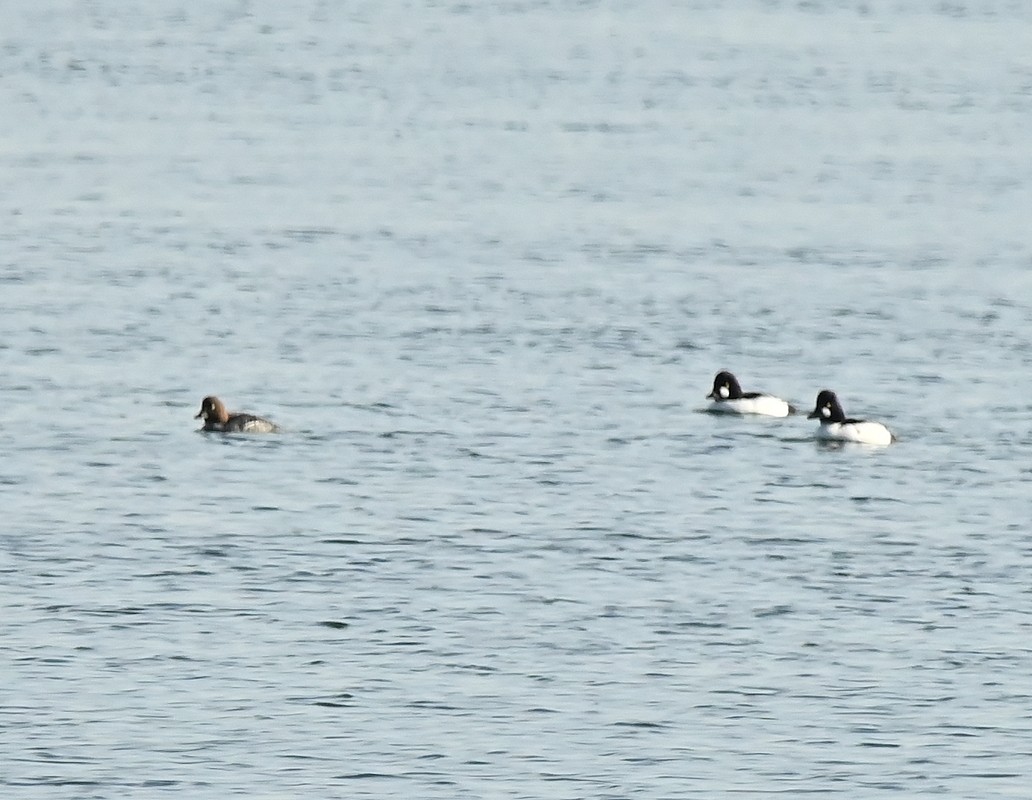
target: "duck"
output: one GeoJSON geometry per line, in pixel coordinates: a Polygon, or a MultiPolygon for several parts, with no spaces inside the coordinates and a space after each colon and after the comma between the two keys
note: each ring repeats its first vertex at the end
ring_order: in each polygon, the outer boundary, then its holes
{"type": "Polygon", "coordinates": [[[279,427],[269,420],[249,413],[241,412],[228,412],[222,401],[217,396],[207,396],[202,400],[200,411],[195,415],[195,419],[199,418],[204,420],[203,430],[227,433],[274,433],[279,431],[279,427]]]}
{"type": "Polygon", "coordinates": [[[890,445],[896,438],[887,427],[880,422],[861,419],[847,418],[835,392],[825,389],[818,393],[814,410],[808,415],[809,419],[819,419],[820,423],[816,435],[818,440],[828,441],[851,442],[874,445],[890,445]]]}
{"type": "Polygon", "coordinates": [[[784,417],[796,413],[797,409],[785,400],[771,394],[756,392],[743,392],[738,380],[731,372],[721,371],[715,376],[712,391],[706,397],[713,400],[706,410],[713,413],[753,414],[777,417],[784,417]]]}

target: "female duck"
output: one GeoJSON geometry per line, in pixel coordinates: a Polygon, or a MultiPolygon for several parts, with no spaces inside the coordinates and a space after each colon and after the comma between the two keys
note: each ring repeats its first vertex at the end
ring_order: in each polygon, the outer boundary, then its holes
{"type": "Polygon", "coordinates": [[[199,413],[194,417],[204,419],[203,430],[229,433],[233,432],[254,433],[274,433],[279,431],[278,427],[267,419],[248,413],[228,412],[225,406],[219,398],[214,396],[208,396],[203,399],[199,413]]]}
{"type": "Polygon", "coordinates": [[[731,372],[721,371],[715,377],[712,390],[706,397],[714,400],[706,410],[714,413],[755,414],[777,417],[784,417],[796,412],[795,408],[786,401],[770,394],[755,392],[744,393],[736,377],[731,372]]]}
{"type": "Polygon", "coordinates": [[[807,416],[811,419],[817,418],[821,421],[816,435],[819,440],[851,442],[876,445],[887,445],[894,441],[894,437],[887,427],[880,422],[847,418],[835,393],[829,390],[822,390],[818,394],[814,411],[807,416]]]}

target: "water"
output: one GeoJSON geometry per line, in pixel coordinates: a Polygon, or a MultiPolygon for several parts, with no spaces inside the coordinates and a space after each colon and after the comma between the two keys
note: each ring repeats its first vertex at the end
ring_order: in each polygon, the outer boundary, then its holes
{"type": "Polygon", "coordinates": [[[1029,702],[1032,295],[1027,134],[1032,104],[1032,13],[1025,3],[565,2],[497,4],[91,4],[44,2],[8,10],[0,40],[0,243],[0,572],[1,576],[0,783],[4,797],[419,797],[1028,796],[1029,702]],[[719,419],[697,412],[719,368],[811,408],[818,388],[835,388],[849,413],[884,419],[901,439],[889,450],[819,448],[810,421],[719,419]],[[252,438],[199,435],[192,416],[208,393],[283,424],[283,436],[252,438]]]}

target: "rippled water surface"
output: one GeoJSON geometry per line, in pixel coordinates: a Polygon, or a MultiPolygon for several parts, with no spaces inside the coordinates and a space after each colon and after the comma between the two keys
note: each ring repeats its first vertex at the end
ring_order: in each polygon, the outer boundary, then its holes
{"type": "Polygon", "coordinates": [[[1022,2],[674,2],[90,4],[46,1],[9,8],[0,36],[0,577],[0,792],[5,797],[671,798],[788,796],[1027,797],[1030,774],[1032,311],[1031,8],[1022,2]],[[819,388],[835,388],[849,413],[883,419],[900,438],[890,449],[818,447],[809,420],[722,419],[699,412],[719,368],[810,409],[819,388]],[[229,437],[196,432],[199,400],[210,393],[282,424],[281,436],[229,437]]]}

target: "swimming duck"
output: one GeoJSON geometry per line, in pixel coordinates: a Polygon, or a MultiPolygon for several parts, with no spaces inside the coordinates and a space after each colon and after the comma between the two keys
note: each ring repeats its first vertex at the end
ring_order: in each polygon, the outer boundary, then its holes
{"type": "Polygon", "coordinates": [[[814,411],[809,414],[808,418],[821,420],[816,436],[819,440],[853,442],[877,445],[887,445],[894,441],[894,436],[884,424],[875,421],[847,418],[835,392],[828,390],[822,390],[818,394],[814,411]]]}
{"type": "Polygon", "coordinates": [[[278,432],[279,428],[269,420],[249,413],[234,412],[230,414],[220,399],[215,396],[207,396],[202,401],[200,410],[194,419],[199,418],[204,420],[203,430],[228,433],[232,432],[255,433],[271,433],[278,432]]]}
{"type": "Polygon", "coordinates": [[[712,390],[706,397],[713,400],[706,410],[714,413],[755,414],[778,417],[783,417],[796,413],[796,409],[786,401],[771,394],[756,392],[743,392],[737,378],[729,371],[721,371],[715,377],[712,390]]]}

